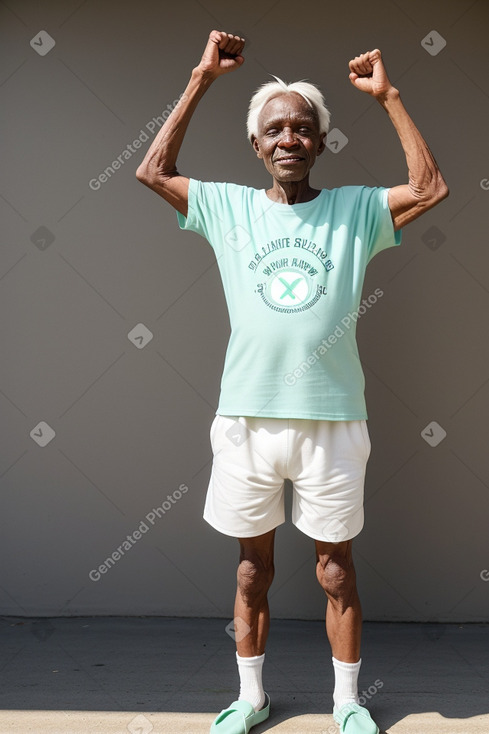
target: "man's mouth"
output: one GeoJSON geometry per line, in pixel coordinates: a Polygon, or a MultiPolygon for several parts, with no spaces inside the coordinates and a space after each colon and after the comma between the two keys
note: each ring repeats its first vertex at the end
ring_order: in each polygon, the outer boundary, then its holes
{"type": "Polygon", "coordinates": [[[299,156],[292,155],[290,156],[286,156],[278,158],[274,161],[280,163],[281,165],[285,165],[298,163],[304,160],[303,158],[299,156]]]}

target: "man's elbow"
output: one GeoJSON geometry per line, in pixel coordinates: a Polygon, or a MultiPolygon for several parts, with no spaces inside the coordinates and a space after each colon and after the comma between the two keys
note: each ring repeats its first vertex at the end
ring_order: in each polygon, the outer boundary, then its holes
{"type": "Polygon", "coordinates": [[[140,182],[153,189],[157,188],[162,190],[174,177],[180,175],[175,171],[163,172],[159,170],[156,170],[150,166],[146,166],[143,162],[136,171],[136,177],[140,182]]]}
{"type": "Polygon", "coordinates": [[[151,162],[147,162],[143,161],[139,166],[136,171],[136,178],[147,186],[153,187],[156,182],[161,184],[165,177],[160,174],[160,173],[151,162]]]}
{"type": "Polygon", "coordinates": [[[145,166],[141,165],[136,171],[136,177],[138,181],[139,181],[149,188],[153,190],[160,189],[164,186],[167,179],[164,176],[155,174],[151,169],[145,166]]]}
{"type": "Polygon", "coordinates": [[[422,210],[426,210],[430,209],[449,196],[449,189],[443,177],[439,173],[430,183],[430,185],[424,190],[417,191],[415,196],[418,200],[418,204],[422,210]]]}
{"type": "Polygon", "coordinates": [[[434,203],[438,203],[447,198],[450,192],[448,186],[445,181],[442,175],[440,173],[437,177],[433,194],[434,203]]]}
{"type": "Polygon", "coordinates": [[[149,178],[148,171],[146,167],[142,165],[141,165],[137,168],[136,172],[136,176],[137,180],[144,184],[149,185],[149,178]]]}

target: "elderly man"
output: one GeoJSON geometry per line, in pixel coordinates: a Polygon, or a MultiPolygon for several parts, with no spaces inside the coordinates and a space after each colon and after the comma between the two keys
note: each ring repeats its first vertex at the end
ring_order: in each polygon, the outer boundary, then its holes
{"type": "Polygon", "coordinates": [[[360,666],[361,612],[352,557],[352,540],[363,528],[364,474],[370,451],[362,371],[355,338],[355,326],[359,313],[373,302],[360,305],[365,268],[375,253],[401,242],[401,228],[445,198],[449,192],[430,150],[403,106],[398,90],[390,83],[378,48],[351,59],[349,79],[356,88],[373,96],[386,111],[397,132],[406,157],[409,183],[389,188],[356,186],[317,190],[309,184],[309,172],[324,148],[330,116],[318,87],[302,81],[287,85],[279,79],[262,85],[250,101],[247,136],[273,180],[268,190],[223,183],[202,182],[180,175],[175,164],[188,125],[201,97],[218,77],[243,65],[244,38],[214,29],[180,101],[155,138],[135,175],[176,209],[180,227],[200,233],[215,249],[229,311],[231,330],[222,379],[219,404],[209,433],[214,457],[203,517],[219,532],[238,538],[240,549],[234,617],[240,689],[239,698],[217,716],[210,730],[216,734],[243,734],[269,716],[270,700],[261,683],[269,621],[267,594],[274,575],[273,558],[275,529],[284,522],[283,489],[286,477],[293,483],[292,523],[315,541],[317,577],[327,597],[326,626],[334,668],[333,717],[346,734],[379,734],[367,709],[359,704],[357,682],[360,666]]]}

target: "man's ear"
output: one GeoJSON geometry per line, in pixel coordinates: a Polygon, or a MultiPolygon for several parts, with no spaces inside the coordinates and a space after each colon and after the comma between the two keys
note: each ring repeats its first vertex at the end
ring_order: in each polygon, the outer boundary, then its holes
{"type": "Polygon", "coordinates": [[[324,151],[325,147],[326,147],[324,138],[326,137],[326,132],[325,134],[324,132],[320,134],[320,143],[317,151],[317,155],[319,155],[324,151]]]}
{"type": "Polygon", "coordinates": [[[252,145],[259,159],[263,157],[262,156],[259,145],[258,141],[254,135],[252,135],[251,139],[252,145]]]}

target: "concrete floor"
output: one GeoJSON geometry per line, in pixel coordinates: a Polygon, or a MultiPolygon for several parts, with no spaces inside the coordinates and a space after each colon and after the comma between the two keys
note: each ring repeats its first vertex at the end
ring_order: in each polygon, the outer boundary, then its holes
{"type": "MultiPolygon", "coordinates": [[[[201,619],[92,617],[44,619],[2,618],[0,626],[1,645],[0,734],[191,734],[207,734],[214,716],[236,697],[238,679],[234,654],[234,641],[226,632],[227,620],[201,619]]],[[[489,734],[489,625],[465,625],[382,623],[364,623],[360,688],[370,697],[366,704],[383,732],[393,734],[489,734]]],[[[331,657],[322,622],[285,621],[273,620],[264,667],[264,683],[273,703],[269,721],[252,729],[252,734],[295,732],[299,734],[339,734],[331,714],[333,679],[331,657]]]]}

